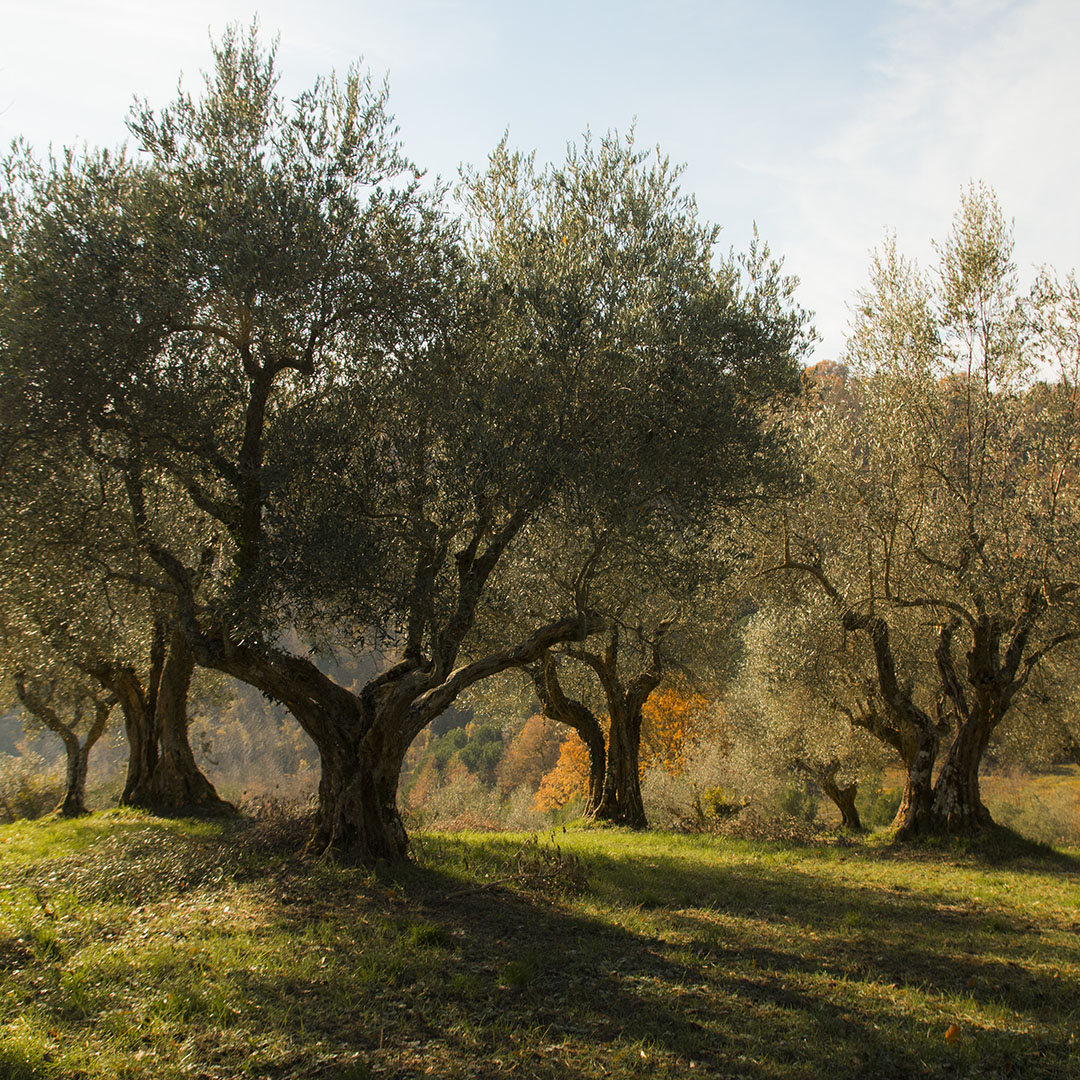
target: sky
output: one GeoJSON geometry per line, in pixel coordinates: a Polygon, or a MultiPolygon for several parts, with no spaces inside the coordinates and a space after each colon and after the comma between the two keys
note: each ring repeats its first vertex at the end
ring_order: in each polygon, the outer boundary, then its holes
{"type": "Polygon", "coordinates": [[[257,20],[268,42],[277,36],[282,91],[293,96],[319,76],[360,61],[379,81],[385,76],[407,154],[431,173],[454,180],[462,163],[479,165],[507,130],[512,145],[555,161],[586,131],[635,130],[639,145],[656,146],[685,168],[683,188],[695,194],[702,218],[722,225],[721,247],[742,251],[756,228],[801,283],[796,297],[814,316],[820,338],[814,360],[840,357],[856,292],[867,282],[871,254],[889,231],[924,267],[933,263],[932,240],[946,237],[963,188],[975,179],[991,184],[1015,228],[1016,258],[1023,280],[1045,263],[1065,273],[1080,263],[1080,216],[1075,209],[1080,162],[1080,2],[1062,0],[558,0],[529,4],[505,0],[265,0],[258,6],[227,0],[0,0],[0,148],[22,136],[40,153],[66,146],[116,146],[127,138],[124,122],[135,96],[155,106],[169,103],[179,82],[196,91],[211,60],[210,45],[229,23],[257,20]]]}

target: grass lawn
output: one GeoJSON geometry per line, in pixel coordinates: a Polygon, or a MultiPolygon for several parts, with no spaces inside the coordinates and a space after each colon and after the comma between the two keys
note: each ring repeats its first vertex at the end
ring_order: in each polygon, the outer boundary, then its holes
{"type": "Polygon", "coordinates": [[[280,1078],[661,1076],[784,1077],[1080,1077],[1080,854],[1036,848],[1016,840],[898,850],[870,841],[800,846],[588,827],[539,836],[422,834],[414,843],[414,865],[375,872],[341,868],[295,855],[298,827],[243,824],[224,827],[110,811],[77,821],[0,826],[0,1077],[280,1078]]]}

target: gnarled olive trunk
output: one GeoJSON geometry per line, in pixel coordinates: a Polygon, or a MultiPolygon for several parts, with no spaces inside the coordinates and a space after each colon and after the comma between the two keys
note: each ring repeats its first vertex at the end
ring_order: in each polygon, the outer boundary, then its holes
{"type": "Polygon", "coordinates": [[[589,756],[589,784],[583,812],[586,817],[594,815],[603,802],[607,755],[604,731],[592,711],[581,702],[567,697],[562,688],[555,659],[550,653],[545,653],[540,662],[526,668],[532,678],[545,717],[573,728],[586,745],[589,756]]]}
{"type": "Polygon", "coordinates": [[[183,634],[174,629],[171,634],[156,693],[154,729],[158,738],[158,753],[148,781],[140,794],[146,805],[161,813],[234,813],[236,808],[219,796],[213,785],[198,768],[189,742],[187,706],[189,689],[195,665],[194,658],[183,634]]]}
{"type": "Polygon", "coordinates": [[[901,739],[901,754],[906,768],[905,782],[900,804],[891,826],[895,838],[899,840],[910,840],[926,836],[935,831],[932,814],[933,798],[933,771],[939,748],[939,737],[932,727],[910,725],[904,729],[901,739]]]}
{"type": "Polygon", "coordinates": [[[405,859],[409,842],[397,808],[397,788],[403,759],[411,738],[403,737],[408,694],[390,685],[386,672],[373,680],[357,695],[336,683],[305,658],[271,649],[229,647],[213,657],[216,667],[256,687],[286,706],[315,744],[320,756],[321,769],[317,826],[310,842],[315,851],[332,853],[346,863],[366,865],[405,859]]]}
{"type": "Polygon", "coordinates": [[[899,840],[912,839],[932,833],[933,771],[941,737],[931,716],[916,704],[909,689],[900,683],[896,673],[896,660],[892,649],[889,625],[881,615],[847,612],[843,620],[845,630],[868,632],[873,649],[878,687],[884,714],[870,708],[856,722],[898,752],[906,767],[905,786],[900,806],[892,825],[894,837],[899,840]]]}
{"type": "Polygon", "coordinates": [[[934,788],[933,801],[933,816],[938,831],[954,835],[974,833],[994,825],[989,811],[982,802],[979,779],[981,762],[989,741],[992,725],[974,722],[974,719],[961,725],[947,755],[934,788]]]}
{"type": "Polygon", "coordinates": [[[334,854],[345,862],[369,865],[382,861],[399,861],[407,856],[408,840],[397,806],[397,788],[405,752],[421,730],[454,701],[460,692],[478,680],[515,667],[527,667],[557,642],[584,638],[594,627],[589,615],[562,619],[539,629],[531,638],[456,669],[451,666],[457,648],[449,649],[441,666],[409,650],[404,658],[372,679],[357,694],[339,685],[307,659],[259,643],[244,646],[204,636],[193,626],[188,643],[195,642],[196,660],[240,679],[285,705],[315,743],[321,758],[318,823],[313,842],[319,850],[334,854]]]}
{"type": "Polygon", "coordinates": [[[152,700],[148,697],[133,668],[110,665],[101,682],[115,694],[121,707],[129,750],[125,784],[119,801],[122,806],[149,806],[152,779],[158,758],[159,745],[156,715],[152,700]]]}
{"type": "Polygon", "coordinates": [[[188,738],[187,701],[195,661],[184,634],[173,628],[166,641],[164,625],[157,624],[148,676],[145,685],[133,667],[102,662],[92,672],[115,696],[122,709],[129,748],[128,769],[120,803],[164,814],[234,812],[232,805],[221,799],[195,762],[188,738]]]}
{"type": "Polygon", "coordinates": [[[620,636],[618,624],[612,624],[607,645],[602,655],[578,650],[573,654],[593,668],[603,688],[610,720],[608,736],[607,763],[603,799],[594,814],[596,818],[636,828],[646,828],[647,822],[641,793],[639,756],[643,706],[662,679],[660,643],[669,624],[661,623],[651,641],[647,641],[639,627],[639,640],[646,653],[641,671],[625,682],[619,675],[620,636]]]}
{"type": "Polygon", "coordinates": [[[841,815],[841,828],[857,831],[862,831],[861,820],[855,804],[858,786],[856,781],[841,788],[836,778],[840,768],[839,762],[831,761],[813,771],[799,761],[795,764],[808,772],[818,784],[823,792],[836,806],[841,815]]]}
{"type": "Polygon", "coordinates": [[[1032,622],[1042,609],[1039,597],[1029,599],[1027,619],[1021,619],[1005,656],[1001,654],[1001,626],[986,615],[972,624],[971,647],[967,654],[967,685],[972,692],[970,699],[955,669],[952,652],[952,637],[962,624],[957,617],[941,629],[936,658],[944,693],[955,715],[957,731],[935,785],[933,799],[933,816],[937,831],[953,835],[974,833],[994,825],[993,819],[981,799],[979,775],[982,760],[994,730],[1004,714],[1017,687],[1016,676],[1032,622]]]}
{"type": "Polygon", "coordinates": [[[841,827],[853,831],[862,831],[862,824],[856,805],[856,801],[858,785],[854,782],[843,788],[825,789],[828,797],[832,800],[839,810],[842,818],[841,827]]]}
{"type": "Polygon", "coordinates": [[[318,849],[334,851],[349,862],[366,865],[398,861],[407,857],[408,837],[397,806],[397,788],[404,756],[387,746],[385,740],[370,735],[357,746],[346,748],[335,746],[320,747],[322,768],[319,791],[319,822],[314,842],[318,849]]]}
{"type": "Polygon", "coordinates": [[[599,737],[592,736],[586,740],[590,763],[589,786],[583,809],[584,816],[595,816],[603,800],[607,763],[607,753],[602,730],[599,737]]]}
{"type": "Polygon", "coordinates": [[[624,701],[609,702],[611,724],[608,737],[607,766],[602,800],[593,815],[598,819],[635,828],[645,828],[647,823],[640,787],[639,755],[641,722],[641,702],[625,699],[631,695],[624,695],[624,701]]]}

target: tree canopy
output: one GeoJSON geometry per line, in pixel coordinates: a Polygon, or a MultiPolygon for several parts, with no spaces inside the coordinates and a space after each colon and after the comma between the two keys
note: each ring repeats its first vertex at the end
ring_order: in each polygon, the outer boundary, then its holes
{"type": "Polygon", "coordinates": [[[321,81],[290,104],[279,95],[273,52],[234,29],[219,44],[201,96],[183,92],[165,110],[139,104],[129,123],[140,153],[72,155],[40,165],[26,151],[9,160],[3,207],[5,287],[0,339],[20,409],[33,423],[62,429],[107,475],[140,556],[127,578],[168,598],[170,624],[197,662],[237,677],[287,705],[321,750],[321,842],[359,860],[399,857],[405,844],[395,803],[401,759],[415,734],[474,682],[603,628],[587,582],[494,640],[476,632],[489,597],[512,592],[540,537],[672,532],[764,480],[778,461],[768,407],[790,389],[807,334],[787,281],[763,251],[713,264],[716,229],[699,223],[693,201],[678,189],[678,170],[615,134],[570,150],[563,166],[544,169],[500,143],[483,171],[465,174],[459,221],[400,150],[383,91],[359,71],[321,81]],[[387,659],[359,693],[341,686],[285,643],[295,630],[310,650],[375,646],[387,659]]]}

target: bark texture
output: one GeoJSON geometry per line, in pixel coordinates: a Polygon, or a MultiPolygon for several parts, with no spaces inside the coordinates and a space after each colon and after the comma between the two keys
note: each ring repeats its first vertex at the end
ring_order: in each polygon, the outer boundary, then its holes
{"type": "Polygon", "coordinates": [[[802,761],[796,761],[795,766],[816,782],[826,796],[834,803],[841,814],[841,828],[862,832],[862,824],[855,802],[857,795],[857,781],[841,788],[837,780],[841,764],[837,761],[831,761],[815,768],[802,761]]]}
{"type": "Polygon", "coordinates": [[[645,647],[645,658],[640,670],[628,680],[620,676],[620,630],[616,624],[611,626],[604,652],[600,654],[584,650],[573,650],[572,654],[593,669],[603,689],[610,720],[607,753],[607,768],[602,799],[594,812],[595,818],[635,828],[647,827],[647,819],[641,794],[639,756],[643,706],[662,679],[660,643],[668,625],[661,624],[651,642],[645,643],[643,634],[639,634],[645,647]]]}
{"type": "Polygon", "coordinates": [[[144,683],[133,666],[102,662],[89,670],[113,694],[121,706],[129,749],[128,769],[120,804],[145,808],[164,815],[234,813],[236,808],[221,798],[195,762],[188,738],[187,701],[195,660],[184,634],[177,628],[167,631],[163,622],[156,627],[148,677],[144,683]]]}
{"type": "Polygon", "coordinates": [[[197,661],[239,678],[286,706],[318,747],[321,763],[318,822],[311,845],[346,862],[367,865],[406,859],[409,843],[397,806],[397,786],[406,750],[421,730],[454,701],[460,692],[480,679],[513,667],[527,667],[560,641],[580,640],[595,629],[595,621],[584,614],[549,624],[521,643],[457,668],[447,666],[458,654],[455,646],[434,662],[410,651],[397,663],[370,680],[358,694],[341,687],[307,659],[261,644],[239,646],[221,639],[211,639],[196,629],[190,633],[197,661]]]}
{"type": "Polygon", "coordinates": [[[940,744],[940,734],[931,716],[914,702],[911,692],[898,681],[888,622],[880,615],[848,613],[844,618],[845,630],[866,632],[870,637],[874,654],[878,689],[883,708],[867,710],[855,721],[896,750],[904,763],[906,772],[904,792],[892,827],[896,838],[903,840],[926,835],[934,831],[933,808],[933,771],[940,744]]]}

